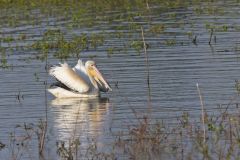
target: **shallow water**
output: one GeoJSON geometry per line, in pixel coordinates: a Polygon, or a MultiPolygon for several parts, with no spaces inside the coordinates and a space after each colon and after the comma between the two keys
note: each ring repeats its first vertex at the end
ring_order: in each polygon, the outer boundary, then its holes
{"type": "MultiPolygon", "coordinates": [[[[192,117],[197,117],[200,113],[200,102],[195,83],[199,84],[204,100],[204,106],[208,112],[215,113],[218,105],[228,103],[232,97],[236,95],[235,80],[240,79],[239,73],[240,67],[239,55],[240,51],[239,44],[239,28],[240,24],[239,15],[239,3],[233,1],[227,4],[222,2],[215,5],[224,9],[223,13],[214,15],[208,14],[196,14],[192,7],[173,9],[159,14],[155,8],[145,19],[151,18],[151,22],[142,18],[135,17],[135,22],[143,26],[145,33],[145,42],[150,45],[147,50],[149,61],[150,91],[148,88],[145,56],[141,49],[139,54],[134,48],[129,45],[133,40],[141,40],[141,30],[128,30],[129,22],[115,20],[111,23],[99,21],[91,27],[86,27],[70,29],[64,25],[70,21],[55,17],[40,20],[39,25],[24,25],[13,27],[0,26],[0,37],[18,37],[22,34],[26,35],[26,39],[12,42],[1,42],[1,48],[6,48],[7,62],[11,67],[0,70],[0,141],[8,145],[9,140],[9,133],[15,130],[16,125],[27,123],[37,124],[40,119],[47,119],[48,129],[46,140],[47,152],[46,157],[52,158],[56,156],[56,141],[66,141],[72,137],[79,137],[81,143],[87,146],[93,137],[102,148],[114,140],[112,133],[126,129],[131,124],[137,123],[137,118],[147,115],[154,119],[162,119],[170,123],[177,123],[176,118],[184,112],[189,112],[192,117]],[[82,33],[102,33],[105,37],[104,45],[94,49],[86,50],[80,55],[83,60],[93,57],[102,72],[113,88],[113,92],[103,94],[101,99],[76,99],[58,100],[45,91],[47,86],[55,80],[49,77],[46,71],[46,65],[53,65],[58,63],[59,59],[49,55],[47,62],[38,60],[34,56],[38,54],[38,50],[30,49],[21,49],[40,39],[45,31],[50,28],[59,28],[70,40],[74,34],[78,35],[82,33]],[[209,22],[219,27],[221,31],[214,32],[212,37],[216,36],[216,42],[212,41],[212,45],[208,44],[210,33],[206,26],[209,22]],[[153,24],[164,24],[165,28],[162,34],[149,32],[149,27],[153,24]],[[121,30],[122,37],[118,38],[114,35],[118,34],[115,26],[121,26],[125,29],[121,30]],[[197,36],[197,41],[195,45],[188,34],[190,32],[197,36]],[[115,49],[111,56],[106,53],[111,46],[115,49]],[[221,30],[225,24],[229,26],[227,30],[221,30]],[[176,14],[176,18],[168,17],[172,13],[176,14]],[[173,44],[167,44],[166,40],[172,40],[173,44]]],[[[30,153],[38,153],[36,137],[31,143],[30,153]]],[[[0,153],[1,159],[11,156],[11,152],[4,148],[0,153]]],[[[77,58],[70,58],[66,61],[73,66],[77,62],[77,58]]],[[[114,12],[105,15],[109,17],[122,14],[121,12],[114,12]]],[[[25,133],[17,128],[15,133],[19,135],[25,133]]],[[[27,153],[22,157],[31,159],[27,153]]]]}

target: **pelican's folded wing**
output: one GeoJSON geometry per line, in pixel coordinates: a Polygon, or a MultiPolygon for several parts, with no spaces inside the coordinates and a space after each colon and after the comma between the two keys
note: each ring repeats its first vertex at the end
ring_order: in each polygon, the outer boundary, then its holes
{"type": "Polygon", "coordinates": [[[80,93],[84,93],[89,91],[90,88],[87,82],[82,78],[74,71],[67,65],[69,64],[63,63],[65,64],[60,64],[60,66],[55,66],[50,68],[49,73],[50,75],[54,77],[59,81],[71,89],[80,93]]]}

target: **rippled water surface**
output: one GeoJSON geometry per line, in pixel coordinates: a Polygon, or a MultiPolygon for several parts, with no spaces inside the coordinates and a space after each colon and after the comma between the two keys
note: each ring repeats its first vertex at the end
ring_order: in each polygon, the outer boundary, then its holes
{"type": "MultiPolygon", "coordinates": [[[[196,11],[197,6],[183,7],[160,12],[157,6],[151,6],[148,15],[135,15],[131,21],[123,21],[120,17],[125,15],[120,11],[106,13],[101,15],[114,19],[110,22],[105,19],[96,19],[93,25],[74,28],[68,26],[71,20],[55,16],[44,17],[37,9],[33,14],[38,16],[38,23],[34,25],[23,23],[13,27],[5,24],[0,24],[1,52],[2,67],[0,73],[0,141],[7,144],[11,132],[21,135],[25,132],[16,125],[38,124],[40,119],[47,119],[47,126],[46,145],[49,150],[47,156],[51,159],[56,156],[56,141],[66,141],[71,137],[79,137],[82,144],[92,142],[92,137],[103,149],[114,139],[112,135],[117,132],[128,128],[128,125],[136,123],[138,116],[147,115],[154,119],[160,119],[173,124],[176,123],[176,117],[187,111],[193,118],[200,114],[200,104],[196,84],[198,83],[202,92],[205,108],[213,114],[219,104],[227,104],[232,97],[236,95],[235,80],[240,79],[240,63],[239,59],[240,47],[239,35],[240,35],[239,3],[234,1],[213,3],[215,8],[219,8],[219,12],[213,13],[205,12],[204,7],[208,7],[207,3],[201,3],[202,13],[196,11]],[[58,49],[50,50],[47,61],[35,57],[44,51],[29,47],[37,41],[41,40],[45,32],[50,29],[58,29],[64,34],[66,39],[70,40],[76,35],[80,35],[84,33],[88,36],[94,33],[104,37],[103,44],[96,47],[91,47],[80,52],[80,57],[85,61],[91,58],[95,60],[100,70],[113,88],[113,92],[102,94],[102,98],[96,99],[56,99],[45,90],[55,80],[49,76],[46,70],[48,66],[56,64],[61,60],[53,55],[58,49]],[[141,25],[144,30],[145,40],[148,46],[147,52],[149,61],[150,90],[147,84],[147,75],[146,58],[142,48],[138,49],[133,45],[142,42],[141,25]],[[159,33],[150,29],[155,25],[163,25],[164,29],[159,33]],[[211,25],[214,29],[211,45],[209,45],[211,25]],[[6,41],[7,37],[13,37],[13,41],[6,41]],[[4,67],[4,61],[7,60],[7,67],[4,67]],[[196,35],[196,43],[192,41],[196,35]],[[27,36],[19,39],[21,35],[27,36]]],[[[31,143],[33,147],[28,149],[30,153],[38,153],[37,147],[38,143],[35,138],[31,143]]],[[[0,151],[1,160],[11,155],[7,149],[0,151]]],[[[77,58],[72,56],[66,60],[72,67],[77,62],[77,58]]],[[[4,15],[8,14],[6,10],[1,10],[3,20],[4,15]]],[[[27,154],[23,154],[26,159],[34,159],[27,154]]]]}

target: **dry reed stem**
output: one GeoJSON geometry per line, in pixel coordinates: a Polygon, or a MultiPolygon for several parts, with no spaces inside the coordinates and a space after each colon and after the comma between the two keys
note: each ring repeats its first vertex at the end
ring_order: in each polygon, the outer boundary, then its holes
{"type": "Polygon", "coordinates": [[[141,26],[142,37],[143,43],[143,47],[145,56],[145,60],[147,69],[147,80],[148,88],[150,86],[149,73],[149,63],[148,56],[146,48],[147,48],[145,41],[143,28],[141,26]]]}
{"type": "Polygon", "coordinates": [[[143,43],[143,47],[144,51],[145,59],[147,74],[147,80],[148,94],[148,103],[151,107],[150,101],[151,103],[151,97],[150,93],[151,93],[150,85],[150,81],[149,68],[149,60],[147,52],[147,48],[144,35],[143,27],[141,27],[142,39],[143,43]]]}
{"type": "Polygon", "coordinates": [[[203,141],[205,144],[206,139],[206,135],[205,124],[204,111],[204,107],[203,100],[200,89],[198,83],[196,83],[197,88],[200,100],[201,108],[202,123],[203,133],[204,131],[203,135],[204,133],[203,137],[204,137],[203,141]]]}
{"type": "Polygon", "coordinates": [[[146,0],[146,4],[148,11],[150,8],[149,7],[148,0],[146,0]]]}

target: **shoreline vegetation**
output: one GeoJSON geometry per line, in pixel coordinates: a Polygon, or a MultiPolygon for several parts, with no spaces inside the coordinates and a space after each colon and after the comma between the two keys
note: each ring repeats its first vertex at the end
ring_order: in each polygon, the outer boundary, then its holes
{"type": "MultiPolygon", "coordinates": [[[[5,32],[0,32],[0,41],[1,63],[0,67],[4,69],[12,68],[12,65],[8,63],[8,58],[12,55],[14,50],[21,51],[27,51],[37,53],[25,60],[28,62],[32,59],[38,59],[44,62],[47,58],[52,57],[62,60],[72,57],[79,58],[81,54],[91,51],[101,50],[102,47],[106,47],[107,56],[110,57],[123,52],[127,54],[130,51],[135,51],[136,53],[141,54],[145,44],[147,49],[151,49],[155,44],[150,44],[147,39],[153,37],[169,36],[170,37],[158,43],[162,47],[184,46],[193,44],[198,46],[199,40],[199,34],[194,31],[195,22],[184,22],[181,18],[181,14],[178,15],[176,11],[190,10],[193,15],[206,16],[221,16],[225,14],[224,8],[225,2],[217,3],[217,0],[194,0],[190,1],[168,0],[139,0],[129,1],[125,0],[107,1],[103,1],[97,0],[93,2],[84,0],[72,0],[68,1],[60,0],[2,0],[0,3],[0,10],[1,18],[0,20],[1,28],[22,28],[31,26],[46,27],[43,31],[39,32],[41,38],[32,41],[32,37],[26,33],[20,33],[16,35],[12,35],[10,30],[5,32]],[[163,21],[160,23],[152,23],[152,15],[163,15],[166,20],[176,22],[174,26],[163,21]],[[182,41],[177,40],[176,35],[172,35],[171,30],[177,27],[183,30],[183,36],[187,39],[182,41]],[[104,24],[112,27],[110,32],[103,29],[99,32],[94,32],[94,27],[100,27],[104,24]],[[116,39],[122,42],[118,46],[112,46],[109,42],[116,39]],[[145,43],[143,43],[141,33],[142,28],[146,37],[145,43]],[[81,33],[72,32],[77,29],[85,30],[81,33]],[[58,21],[67,21],[59,26],[57,24],[58,21]],[[183,28],[188,25],[192,26],[187,31],[183,28]],[[53,19],[56,24],[50,25],[53,19]]],[[[235,31],[239,31],[240,26],[236,24],[215,23],[206,21],[204,26],[206,31],[209,36],[209,40],[201,43],[205,43],[211,46],[217,43],[218,40],[217,33],[222,33],[235,31]]],[[[95,54],[88,57],[93,58],[99,55],[95,54]]],[[[238,51],[240,47],[236,46],[234,50],[238,51]]],[[[233,2],[240,3],[236,1],[231,1],[230,6],[233,2]]]]}
{"type": "MultiPolygon", "coordinates": [[[[113,141],[105,146],[104,145],[100,147],[97,141],[95,139],[91,139],[87,142],[81,142],[79,137],[74,136],[70,137],[68,141],[56,141],[56,152],[60,159],[68,160],[87,159],[121,159],[120,157],[128,159],[171,159],[237,159],[240,155],[240,121],[239,104],[233,101],[225,106],[219,106],[219,113],[211,114],[204,110],[204,126],[202,123],[202,115],[198,118],[191,118],[189,113],[185,112],[180,116],[176,118],[176,122],[174,125],[170,125],[164,120],[154,120],[150,118],[150,114],[142,115],[134,113],[138,122],[134,125],[129,123],[123,131],[116,132],[112,132],[113,141]],[[105,152],[101,147],[108,149],[105,152]]],[[[48,159],[47,155],[49,149],[43,141],[47,141],[44,137],[46,133],[45,126],[47,122],[40,120],[38,124],[29,124],[17,125],[14,132],[10,133],[9,140],[9,144],[0,143],[0,152],[5,151],[9,152],[9,159],[22,159],[23,155],[33,156],[29,150],[32,146],[32,141],[38,140],[38,146],[39,156],[43,159],[48,159]],[[17,130],[20,131],[20,135],[17,134],[17,130]]]]}
{"type": "MultiPolygon", "coordinates": [[[[149,99],[147,105],[151,104],[149,74],[149,63],[147,50],[153,45],[148,43],[148,38],[154,35],[162,35],[166,34],[171,35],[171,33],[167,32],[169,25],[164,23],[155,24],[151,22],[151,15],[153,12],[157,14],[165,13],[170,20],[175,20],[179,22],[176,27],[184,27],[184,25],[196,25],[178,21],[178,15],[174,11],[186,8],[191,10],[195,15],[224,15],[224,8],[220,7],[217,0],[194,0],[190,1],[184,0],[135,0],[131,1],[125,0],[100,1],[74,0],[67,1],[63,0],[0,0],[0,9],[1,17],[0,22],[2,28],[12,28],[21,27],[29,25],[42,25],[44,19],[48,19],[47,24],[50,18],[69,20],[69,23],[61,24],[69,30],[77,28],[91,28],[100,25],[104,22],[110,24],[117,24],[112,27],[113,32],[109,33],[103,31],[99,33],[91,32],[72,35],[70,39],[65,30],[57,28],[47,28],[38,39],[25,46],[18,46],[19,42],[28,43],[33,38],[26,34],[21,34],[14,36],[9,33],[0,32],[0,37],[1,69],[12,68],[8,61],[8,57],[12,55],[13,50],[34,51],[35,55],[25,60],[38,59],[46,62],[50,54],[57,59],[63,60],[74,57],[78,57],[84,52],[97,49],[107,45],[108,39],[113,38],[126,38],[130,39],[120,47],[116,46],[107,46],[107,53],[109,57],[119,52],[133,49],[140,54],[144,53],[146,61],[146,67],[149,99]],[[126,21],[126,25],[121,23],[126,21]]],[[[200,90],[197,86],[196,92],[198,91],[200,99],[199,108],[200,113],[198,118],[191,118],[188,112],[183,112],[182,115],[176,118],[176,124],[172,125],[168,124],[165,120],[157,120],[151,119],[151,114],[139,115],[132,110],[138,122],[133,125],[129,124],[127,128],[111,135],[114,139],[111,143],[107,145],[107,151],[103,151],[99,146],[98,142],[93,139],[89,140],[87,146],[80,141],[79,137],[69,137],[68,142],[60,141],[56,142],[56,152],[60,159],[68,160],[87,159],[122,159],[135,159],[139,160],[152,159],[217,159],[222,160],[239,159],[240,155],[240,117],[238,100],[238,95],[236,95],[225,105],[219,105],[218,108],[219,113],[209,113],[204,107],[204,100],[202,99],[200,90]]],[[[9,159],[16,160],[21,159],[25,156],[34,157],[31,153],[30,149],[33,141],[38,141],[38,147],[39,159],[47,159],[48,147],[46,147],[47,119],[41,120],[36,124],[19,124],[14,128],[14,132],[10,133],[8,145],[0,141],[0,153],[4,151],[8,153],[9,159]]],[[[240,26],[219,23],[206,22],[205,29],[209,34],[209,41],[203,42],[208,45],[212,45],[217,43],[216,33],[220,32],[239,31],[240,26]]],[[[199,42],[193,30],[184,31],[189,42],[180,42],[173,36],[159,44],[166,47],[172,47],[177,45],[192,44],[197,45],[199,42]]],[[[239,83],[236,81],[236,89],[239,93],[239,83]]],[[[239,4],[239,1],[233,1],[239,4]]],[[[92,58],[98,55],[92,55],[92,58]]],[[[239,51],[238,45],[236,50],[239,51]]]]}

